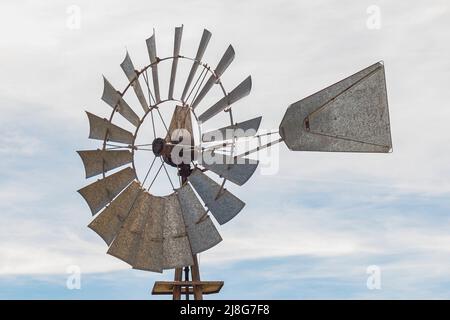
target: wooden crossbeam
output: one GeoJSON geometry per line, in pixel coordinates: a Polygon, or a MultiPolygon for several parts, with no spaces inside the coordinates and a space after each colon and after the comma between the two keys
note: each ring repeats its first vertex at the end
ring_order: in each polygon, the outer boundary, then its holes
{"type": "Polygon", "coordinates": [[[186,286],[189,290],[189,294],[192,295],[194,294],[194,287],[200,288],[203,294],[212,294],[219,293],[224,283],[223,281],[157,281],[154,285],[152,292],[153,295],[172,295],[176,292],[177,288],[183,288],[182,292],[185,293],[185,290],[186,286]]]}

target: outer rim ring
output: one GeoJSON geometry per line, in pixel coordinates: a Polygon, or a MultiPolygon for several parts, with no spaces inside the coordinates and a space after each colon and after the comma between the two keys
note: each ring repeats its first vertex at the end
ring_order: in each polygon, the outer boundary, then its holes
{"type": "MultiPolygon", "coordinates": [[[[140,128],[145,119],[150,112],[161,104],[171,101],[181,103],[184,107],[186,104],[179,99],[165,99],[158,102],[153,105],[149,105],[149,109],[145,113],[140,119],[139,125],[137,126],[133,135],[133,140],[131,146],[132,160],[131,164],[135,173],[136,179],[143,188],[143,185],[136,174],[135,157],[135,149],[134,147],[137,135],[140,128]]],[[[163,58],[157,58],[157,61],[146,66],[139,71],[135,69],[136,77],[131,80],[122,92],[118,92],[122,98],[131,86],[133,82],[139,79],[139,77],[151,67],[163,61],[173,60],[177,56],[170,56],[163,58]]],[[[196,62],[208,72],[215,77],[217,83],[220,87],[225,98],[227,93],[220,79],[210,67],[207,63],[185,56],[179,55],[177,58],[196,62]]],[[[188,106],[191,112],[194,116],[197,123],[199,138],[199,146],[202,147],[202,127],[194,110],[189,106],[188,106]]],[[[113,109],[108,120],[111,124],[118,107],[118,103],[113,109]]],[[[225,111],[230,113],[230,125],[233,125],[233,118],[230,105],[225,111]]],[[[106,151],[107,136],[107,132],[103,141],[102,151],[106,151]]],[[[221,192],[227,180],[226,178],[221,178],[223,179],[219,193],[221,192]]],[[[233,138],[231,153],[233,154],[235,147],[235,139],[233,138]]],[[[103,169],[102,175],[104,179],[107,173],[103,169]]],[[[175,191],[174,191],[166,196],[172,195],[175,191]]],[[[197,164],[193,164],[196,168],[197,164]]],[[[150,190],[147,190],[150,194],[150,190]]]]}

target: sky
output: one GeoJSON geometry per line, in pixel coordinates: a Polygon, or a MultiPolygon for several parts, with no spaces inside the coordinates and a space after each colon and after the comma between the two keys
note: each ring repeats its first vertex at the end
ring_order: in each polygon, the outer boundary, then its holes
{"type": "MultiPolygon", "coordinates": [[[[159,274],[133,270],[126,263],[106,254],[107,245],[87,226],[92,219],[88,206],[76,191],[87,184],[82,163],[75,150],[98,148],[100,143],[87,139],[89,131],[85,110],[107,117],[112,109],[100,100],[104,75],[119,89],[128,84],[119,66],[128,50],[136,66],[143,67],[149,63],[145,43],[155,27],[158,56],[169,56],[172,52],[174,27],[184,24],[181,53],[193,57],[204,27],[213,34],[204,59],[214,65],[229,44],[233,45],[237,55],[222,79],[226,88],[232,88],[250,74],[253,80],[252,93],[233,107],[235,118],[242,121],[262,114],[261,130],[276,129],[289,105],[380,60],[385,64],[394,152],[387,154],[355,154],[292,152],[281,144],[262,156],[263,163],[248,183],[241,187],[230,185],[229,189],[247,204],[236,218],[219,228],[224,241],[199,256],[202,279],[226,281],[222,293],[207,298],[232,299],[450,299],[450,148],[449,122],[450,46],[447,40],[450,29],[450,10],[448,1],[267,1],[132,1],[2,1],[0,5],[0,250],[0,299],[157,299],[149,293],[154,281],[173,279],[172,270],[159,274]],[[74,270],[80,270],[80,288],[68,285],[74,270]]],[[[176,89],[180,91],[190,65],[181,66],[176,89]]]]}

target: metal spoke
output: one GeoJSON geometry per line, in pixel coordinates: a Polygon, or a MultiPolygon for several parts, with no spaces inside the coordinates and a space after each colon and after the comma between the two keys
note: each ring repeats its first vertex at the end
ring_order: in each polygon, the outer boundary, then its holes
{"type": "Polygon", "coordinates": [[[159,108],[156,108],[157,111],[160,117],[167,132],[167,134],[169,134],[169,130],[159,110],[159,108]]]}
{"type": "MultiPolygon", "coordinates": [[[[160,172],[162,167],[163,167],[163,165],[162,163],[158,170],[155,176],[149,186],[148,188],[149,190],[155,181],[160,172]]],[[[156,160],[156,157],[155,158],[156,160]]]]}
{"type": "MultiPolygon", "coordinates": [[[[234,141],[228,142],[223,142],[223,143],[206,146],[202,148],[203,151],[207,151],[211,150],[218,151],[224,151],[231,152],[230,150],[222,149],[220,148],[235,148],[237,143],[240,143],[254,139],[257,139],[258,145],[260,146],[262,145],[261,141],[261,137],[269,136],[278,133],[278,131],[272,131],[270,132],[261,134],[253,136],[247,137],[234,137],[234,141]]],[[[225,141],[227,140],[222,140],[225,141]]]]}
{"type": "Polygon", "coordinates": [[[150,146],[154,145],[151,143],[147,143],[149,144],[145,144],[133,145],[136,147],[146,146],[150,146]]]}
{"type": "Polygon", "coordinates": [[[143,151],[154,151],[152,149],[140,148],[136,150],[143,151]]]}
{"type": "Polygon", "coordinates": [[[153,166],[156,159],[156,156],[155,156],[151,164],[149,169],[148,170],[144,179],[142,183],[143,186],[153,166]]]}
{"type": "Polygon", "coordinates": [[[149,101],[153,100],[153,103],[156,104],[156,102],[155,98],[154,98],[151,90],[149,84],[148,78],[147,69],[146,69],[143,74],[144,79],[147,87],[149,99],[149,101]]]}
{"type": "Polygon", "coordinates": [[[199,92],[199,91],[203,84],[205,79],[208,74],[209,73],[205,72],[201,81],[197,88],[196,92],[191,101],[191,106],[192,104],[195,100],[199,92]]]}
{"type": "Polygon", "coordinates": [[[196,86],[197,86],[198,82],[203,75],[207,69],[207,68],[204,67],[201,72],[193,86],[190,91],[189,94],[185,100],[186,101],[188,101],[190,96],[191,96],[192,93],[196,86]]]}
{"type": "Polygon", "coordinates": [[[180,174],[178,173],[179,183],[181,189],[182,186],[182,179],[180,174]]]}
{"type": "Polygon", "coordinates": [[[107,146],[115,148],[131,148],[131,145],[122,145],[110,144],[106,143],[106,147],[107,146]]]}
{"type": "MultiPolygon", "coordinates": [[[[153,101],[154,104],[156,104],[156,102],[152,94],[149,84],[147,70],[145,70],[144,75],[144,79],[148,90],[149,100],[150,102],[150,96],[153,101]]],[[[153,109],[156,107],[154,107],[150,109],[150,113],[152,122],[152,126],[154,137],[155,140],[156,138],[156,132],[154,118],[153,113],[153,109]]]]}
{"type": "Polygon", "coordinates": [[[170,177],[170,176],[164,163],[164,161],[161,157],[161,156],[159,157],[162,163],[162,165],[165,171],[169,181],[171,185],[173,190],[175,190],[175,188],[170,177]]]}
{"type": "Polygon", "coordinates": [[[245,152],[239,155],[234,156],[235,158],[247,156],[248,155],[261,150],[267,148],[271,146],[279,143],[283,141],[283,138],[279,138],[279,139],[272,141],[263,145],[259,145],[259,146],[251,150],[245,152]]]}
{"type": "Polygon", "coordinates": [[[150,112],[151,116],[152,125],[154,137],[155,140],[156,138],[156,131],[155,126],[153,112],[153,108],[150,112]]]}
{"type": "Polygon", "coordinates": [[[233,145],[233,142],[229,142],[225,143],[217,144],[209,146],[203,148],[203,150],[212,150],[233,145]]]}
{"type": "Polygon", "coordinates": [[[123,149],[127,148],[125,149],[131,149],[131,146],[116,146],[118,147],[113,147],[105,148],[105,150],[112,150],[123,149]]]}

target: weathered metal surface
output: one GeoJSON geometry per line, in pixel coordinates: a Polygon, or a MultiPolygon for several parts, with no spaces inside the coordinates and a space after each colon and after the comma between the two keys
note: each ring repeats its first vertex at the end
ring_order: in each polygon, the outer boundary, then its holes
{"type": "Polygon", "coordinates": [[[280,125],[280,133],[289,149],[298,151],[379,152],[389,152],[392,147],[385,79],[384,64],[377,63],[321,91],[291,105],[288,109],[280,125]]]}
{"type": "Polygon", "coordinates": [[[192,254],[191,249],[189,245],[189,241],[186,232],[186,236],[180,237],[175,237],[164,239],[163,244],[163,257],[164,261],[163,265],[163,269],[171,269],[185,266],[192,265],[192,254]]]}
{"type": "Polygon", "coordinates": [[[199,253],[209,249],[218,244],[222,239],[219,233],[215,227],[202,204],[200,202],[189,184],[185,184],[181,188],[177,190],[177,195],[180,203],[187,232],[193,254],[199,253]]]}
{"type": "Polygon", "coordinates": [[[181,188],[177,189],[177,194],[180,204],[182,210],[183,218],[184,222],[186,226],[190,226],[195,224],[206,214],[206,210],[200,202],[194,192],[192,188],[189,184],[184,184],[181,188]]]}
{"type": "Polygon", "coordinates": [[[204,133],[202,137],[203,142],[211,142],[216,141],[229,140],[234,138],[247,137],[254,136],[257,132],[259,128],[261,121],[262,117],[256,117],[258,118],[251,119],[243,122],[228,126],[215,130],[204,133]]]}
{"type": "Polygon", "coordinates": [[[186,229],[183,219],[181,208],[177,195],[174,193],[165,197],[165,203],[163,221],[163,269],[168,269],[185,266],[193,264],[192,254],[186,229]]]}
{"type": "Polygon", "coordinates": [[[84,151],[77,151],[83,162],[85,168],[86,178],[94,176],[118,167],[128,163],[132,162],[132,153],[127,150],[86,150],[84,151]]]}
{"type": "Polygon", "coordinates": [[[228,94],[211,107],[198,117],[199,121],[205,122],[227,108],[229,106],[246,96],[250,93],[252,84],[251,77],[250,75],[234,89],[228,94]]]}
{"type": "MultiPolygon", "coordinates": [[[[139,254],[139,249],[141,245],[143,236],[145,235],[144,229],[149,218],[149,212],[154,201],[153,201],[155,197],[146,192],[141,192],[138,196],[132,208],[130,213],[123,224],[121,229],[113,241],[107,253],[116,257],[128,263],[133,266],[139,254]]],[[[155,267],[150,271],[161,272],[160,264],[161,260],[157,261],[153,261],[155,267]]]]}
{"type": "Polygon", "coordinates": [[[176,27],[175,30],[174,42],[173,57],[174,57],[172,62],[171,73],[169,88],[169,91],[168,95],[169,99],[173,99],[173,95],[176,76],[178,61],[178,57],[180,53],[181,40],[182,38],[183,25],[180,27],[176,27]]]}
{"type": "Polygon", "coordinates": [[[222,238],[213,223],[209,216],[203,220],[192,226],[186,229],[187,231],[191,245],[192,251],[195,254],[208,250],[216,245],[222,241],[222,238]]]}
{"type": "Polygon", "coordinates": [[[185,106],[176,106],[171,119],[165,140],[168,142],[179,143],[185,145],[194,145],[194,141],[193,130],[192,126],[191,113],[189,108],[185,106]],[[181,142],[179,139],[180,137],[184,139],[181,142]],[[188,133],[190,137],[187,136],[188,133]]]}
{"type": "Polygon", "coordinates": [[[226,179],[238,185],[242,185],[247,182],[249,178],[253,175],[260,161],[239,157],[232,157],[210,151],[204,151],[202,155],[202,161],[200,164],[205,168],[217,174],[221,177],[226,179]]]}
{"type": "Polygon", "coordinates": [[[117,111],[126,119],[131,123],[136,126],[138,126],[140,122],[140,119],[127,103],[125,101],[122,96],[111,84],[105,77],[103,77],[104,81],[104,89],[102,97],[102,100],[114,109],[117,105],[117,111]]]}
{"type": "Polygon", "coordinates": [[[194,61],[192,66],[185,84],[181,98],[182,101],[185,101],[186,95],[189,89],[195,74],[197,70],[199,65],[199,61],[201,61],[208,44],[211,37],[211,33],[208,30],[204,29],[200,43],[196,54],[195,61],[194,61]]]}
{"type": "Polygon", "coordinates": [[[202,295],[214,294],[219,293],[225,283],[222,281],[155,281],[154,286],[152,290],[152,295],[172,295],[177,289],[180,290],[183,286],[183,294],[185,291],[184,287],[188,286],[188,294],[191,295],[195,293],[192,287],[200,287],[202,295]]]}
{"type": "Polygon", "coordinates": [[[152,65],[151,67],[152,71],[152,75],[154,91],[155,98],[157,104],[161,101],[160,97],[159,86],[158,71],[158,67],[157,65],[159,61],[157,55],[156,46],[155,35],[153,32],[153,34],[150,38],[146,40],[147,47],[150,61],[152,65]]]}
{"type": "Polygon", "coordinates": [[[129,186],[112,201],[110,205],[97,215],[95,219],[87,226],[97,233],[107,244],[109,246],[117,235],[123,223],[130,213],[132,207],[137,199],[137,197],[140,192],[144,192],[141,188],[139,182],[133,181],[129,186]]]}
{"type": "Polygon", "coordinates": [[[132,168],[128,167],[109,176],[103,179],[101,179],[77,191],[84,197],[90,208],[93,215],[114,199],[132,180],[136,178],[135,172],[132,168]]]}
{"type": "Polygon", "coordinates": [[[176,106],[168,130],[165,140],[167,143],[167,151],[164,159],[168,161],[168,163],[175,165],[180,165],[181,163],[188,164],[193,160],[195,156],[193,147],[194,145],[194,138],[192,125],[190,108],[186,106],[176,106]]]}
{"type": "Polygon", "coordinates": [[[221,186],[198,169],[195,169],[188,178],[189,181],[193,187],[200,196],[213,215],[220,224],[223,224],[229,221],[239,213],[245,205],[241,200],[225,189],[221,190],[221,186]]]}
{"type": "Polygon", "coordinates": [[[104,140],[107,133],[107,141],[120,142],[118,143],[132,144],[134,138],[132,133],[124,129],[109,122],[107,119],[101,118],[93,114],[86,111],[88,118],[90,126],[90,130],[89,137],[91,139],[104,140]]]}
{"type": "Polygon", "coordinates": [[[140,104],[145,112],[149,109],[147,102],[138,78],[135,68],[131,59],[128,52],[127,52],[123,62],[121,63],[121,67],[131,84],[140,104]]]}
{"type": "Polygon", "coordinates": [[[164,198],[150,195],[151,203],[148,209],[145,213],[148,216],[139,241],[140,243],[136,253],[135,259],[133,263],[133,268],[142,270],[162,272],[163,260],[163,231],[162,227],[164,211],[164,198]]]}
{"type": "Polygon", "coordinates": [[[215,75],[211,75],[195,99],[192,104],[192,108],[194,108],[200,103],[210,90],[217,81],[217,78],[220,78],[225,71],[234,59],[235,55],[235,51],[231,45],[229,46],[219,62],[214,72],[215,75]]]}

